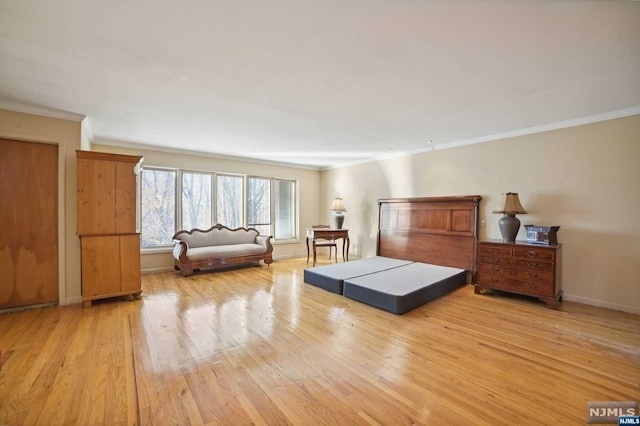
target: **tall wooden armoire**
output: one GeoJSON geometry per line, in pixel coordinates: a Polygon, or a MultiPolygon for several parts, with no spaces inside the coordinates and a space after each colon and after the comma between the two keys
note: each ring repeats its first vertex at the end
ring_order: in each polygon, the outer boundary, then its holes
{"type": "Polygon", "coordinates": [[[81,240],[82,290],[83,303],[85,307],[91,306],[93,300],[117,296],[130,295],[139,296],[141,292],[140,236],[136,226],[136,177],[142,160],[142,156],[135,156],[77,150],[77,232],[81,240]]]}

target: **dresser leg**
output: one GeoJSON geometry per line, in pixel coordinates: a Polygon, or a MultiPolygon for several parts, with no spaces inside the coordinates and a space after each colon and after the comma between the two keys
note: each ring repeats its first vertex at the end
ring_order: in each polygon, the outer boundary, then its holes
{"type": "Polygon", "coordinates": [[[474,293],[477,294],[482,294],[481,292],[483,288],[477,285],[474,285],[474,293]]]}
{"type": "Polygon", "coordinates": [[[559,308],[559,303],[562,302],[562,291],[559,291],[555,298],[539,298],[539,300],[543,301],[547,304],[549,308],[556,310],[559,308]]]}

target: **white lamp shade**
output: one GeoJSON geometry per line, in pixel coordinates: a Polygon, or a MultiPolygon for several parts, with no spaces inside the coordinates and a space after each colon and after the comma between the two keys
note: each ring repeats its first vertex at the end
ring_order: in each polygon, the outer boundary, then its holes
{"type": "Polygon", "coordinates": [[[332,211],[341,212],[345,212],[347,211],[343,203],[343,202],[342,198],[334,198],[331,206],[329,210],[332,211]]]}

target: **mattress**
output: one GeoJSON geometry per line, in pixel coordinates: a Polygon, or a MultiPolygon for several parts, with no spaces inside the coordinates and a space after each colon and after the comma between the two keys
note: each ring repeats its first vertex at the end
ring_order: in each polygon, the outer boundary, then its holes
{"type": "Polygon", "coordinates": [[[364,275],[374,273],[412,264],[412,261],[396,259],[378,256],[367,258],[346,262],[304,269],[304,282],[338,294],[343,294],[343,283],[345,279],[350,279],[364,275]]]}
{"type": "Polygon", "coordinates": [[[397,314],[402,314],[444,295],[465,284],[466,280],[466,271],[463,269],[447,267],[416,262],[377,272],[344,279],[343,284],[343,295],[354,300],[397,314]]]}

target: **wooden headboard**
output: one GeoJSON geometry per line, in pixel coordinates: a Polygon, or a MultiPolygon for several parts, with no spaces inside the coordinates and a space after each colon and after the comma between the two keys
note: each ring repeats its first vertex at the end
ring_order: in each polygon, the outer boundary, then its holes
{"type": "Polygon", "coordinates": [[[477,239],[478,217],[478,208],[481,195],[470,196],[382,199],[378,200],[379,210],[379,226],[377,242],[377,255],[388,257],[459,268],[474,272],[475,256],[475,247],[477,239]]]}

